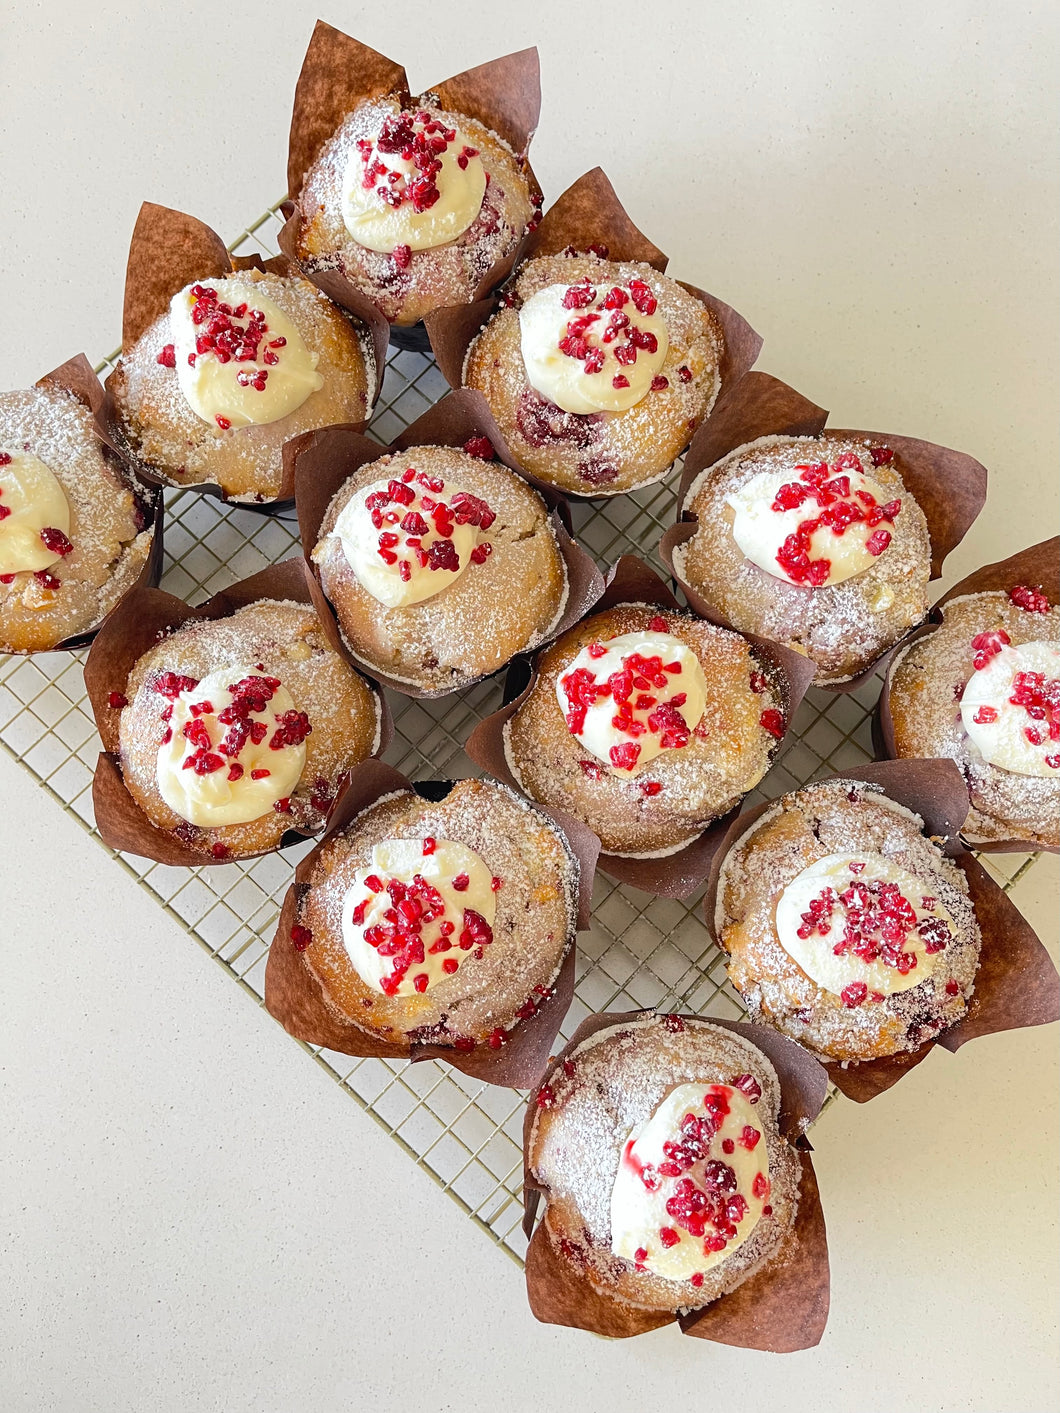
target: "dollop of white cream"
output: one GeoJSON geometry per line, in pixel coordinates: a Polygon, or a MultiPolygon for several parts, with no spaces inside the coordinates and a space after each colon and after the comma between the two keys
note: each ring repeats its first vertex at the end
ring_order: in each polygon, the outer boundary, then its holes
{"type": "Polygon", "coordinates": [[[1053,642],[1035,641],[1023,644],[1002,646],[981,669],[975,670],[965,686],[960,705],[962,726],[986,762],[1017,775],[1051,778],[1060,774],[1060,646],[1053,642]],[[1010,699],[1017,694],[1026,697],[1031,707],[1010,699]],[[1034,680],[1017,680],[1029,676],[1034,680]]]}
{"type": "Polygon", "coordinates": [[[197,417],[221,430],[274,422],[291,414],[324,385],[317,368],[319,354],[310,351],[292,319],[252,280],[231,279],[196,282],[174,295],[169,309],[174,365],[180,391],[197,417]],[[213,304],[210,295],[196,295],[197,290],[211,291],[217,295],[217,320],[227,326],[211,333],[211,317],[205,317],[213,304]],[[212,340],[215,348],[204,348],[202,340],[212,340]]]}
{"type": "Polygon", "coordinates": [[[611,1196],[611,1250],[663,1278],[683,1281],[708,1271],[734,1253],[749,1238],[769,1202],[769,1171],[767,1145],[757,1110],[740,1090],[730,1085],[685,1083],[671,1090],[646,1122],[633,1130],[624,1145],[611,1196]],[[708,1215],[698,1236],[683,1226],[679,1184],[691,1182],[703,1195],[708,1213],[717,1192],[724,1201],[742,1197],[744,1212],[721,1233],[708,1215]],[[678,1175],[666,1175],[660,1170],[676,1158],[664,1145],[682,1146],[688,1155],[677,1157],[678,1175]],[[721,1187],[709,1179],[720,1171],[709,1165],[723,1164],[729,1171],[721,1187]],[[704,1103],[711,1099],[728,1111],[721,1114],[704,1103]]]}
{"type": "Polygon", "coordinates": [[[289,797],[301,777],[306,757],[305,742],[272,746],[285,714],[297,710],[287,689],[277,682],[263,709],[246,712],[246,720],[257,725],[258,742],[249,734],[234,752],[236,725],[219,720],[237,697],[229,688],[249,678],[263,679],[267,676],[251,665],[222,668],[207,675],[193,688],[179,692],[163,719],[163,741],[157,755],[157,781],[160,794],[168,806],[183,819],[204,828],[244,824],[268,814],[279,800],[289,797]],[[195,764],[214,767],[200,771],[195,764]]]}
{"type": "Polygon", "coordinates": [[[647,395],[666,358],[669,345],[667,325],[657,308],[654,294],[641,281],[637,293],[642,305],[656,312],[642,313],[634,302],[628,286],[589,286],[585,280],[576,286],[551,285],[529,297],[519,311],[522,356],[530,384],[543,397],[567,412],[586,415],[599,411],[624,411],[636,405],[647,395]],[[653,346],[642,347],[633,342],[637,337],[653,346]],[[608,298],[617,308],[606,307],[608,298]],[[570,290],[586,292],[571,296],[570,290]]]}
{"type": "MultiPolygon", "coordinates": [[[[493,548],[484,535],[496,518],[487,503],[463,490],[459,485],[408,468],[401,479],[379,480],[356,492],[339,513],[331,534],[339,539],[344,557],[359,582],[375,600],[388,607],[408,606],[432,598],[463,576],[471,563],[484,561],[493,548]]],[[[318,559],[325,553],[323,543],[314,553],[318,559]]]]}
{"type": "Polygon", "coordinates": [[[490,945],[497,904],[490,870],[477,852],[458,842],[446,840],[386,839],[373,846],[371,866],[359,869],[343,901],[341,920],[343,941],[354,968],[367,985],[382,994],[408,996],[421,993],[455,973],[479,948],[490,945]]]}
{"type": "Polygon", "coordinates": [[[698,657],[679,639],[664,631],[645,630],[621,635],[583,648],[555,684],[557,699],[572,735],[615,776],[631,778],[666,749],[680,749],[702,717],[706,701],[706,680],[698,657]],[[588,695],[582,674],[587,673],[595,680],[595,700],[582,711],[579,703],[588,695]],[[686,740],[664,743],[673,731],[675,713],[688,730],[676,732],[686,740]],[[628,698],[620,696],[627,684],[610,680],[629,671],[633,678],[628,698]],[[630,665],[633,657],[649,660],[650,670],[642,664],[630,665]],[[614,686],[619,685],[620,698],[613,696],[614,686]]]}
{"type": "Polygon", "coordinates": [[[35,455],[22,449],[4,448],[0,450],[0,574],[41,571],[62,557],[46,546],[40,534],[46,529],[56,529],[66,537],[70,529],[70,507],[61,485],[49,467],[35,455]]]}
{"type": "Polygon", "coordinates": [[[438,145],[445,141],[444,149],[434,154],[441,168],[427,179],[437,192],[437,198],[420,210],[423,173],[412,158],[399,152],[381,152],[378,147],[380,133],[354,147],[342,177],[341,209],[345,226],[356,243],[373,251],[389,253],[402,245],[413,251],[433,248],[455,240],[473,224],[481,209],[487,185],[485,170],[478,152],[459,129],[447,129],[433,119],[425,123],[410,115],[404,115],[412,132],[438,145]]]}
{"type": "MultiPolygon", "coordinates": [[[[776,907],[776,931],[781,945],[808,977],[824,990],[839,996],[852,985],[864,984],[868,1000],[911,989],[929,977],[956,930],[952,917],[922,881],[881,854],[870,853],[826,855],[800,872],[784,889],[776,907]],[[862,885],[893,885],[901,897],[902,927],[901,954],[915,959],[904,973],[897,965],[861,956],[845,941],[848,927],[870,947],[880,936],[877,926],[861,920],[865,910],[862,885]],[[820,899],[821,912],[815,916],[810,906],[820,899]]],[[[888,894],[879,901],[887,906],[888,894]]]]}
{"type": "MultiPolygon", "coordinates": [[[[788,573],[777,557],[788,538],[797,534],[802,523],[819,518],[822,508],[812,496],[795,509],[773,509],[780,487],[798,482],[798,476],[788,472],[759,472],[726,499],[734,511],[733,538],[746,559],[774,577],[789,582],[820,587],[840,583],[866,570],[880,557],[867,547],[873,536],[882,532],[889,537],[894,525],[887,519],[875,527],[859,519],[838,533],[828,525],[821,525],[808,534],[810,561],[828,561],[829,569],[820,577],[809,580],[788,573]]],[[[853,469],[835,469],[831,479],[848,478],[850,494],[835,498],[860,509],[865,506],[859,495],[871,496],[876,505],[888,504],[887,493],[877,481],[853,469]]]]}

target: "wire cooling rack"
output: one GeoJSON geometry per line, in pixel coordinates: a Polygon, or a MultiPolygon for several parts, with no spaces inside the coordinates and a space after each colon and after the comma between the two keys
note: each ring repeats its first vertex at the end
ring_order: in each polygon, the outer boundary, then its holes
{"type": "MultiPolygon", "coordinates": [[[[361,1059],[298,1043],[446,1191],[500,1248],[521,1265],[526,1243],[521,1230],[521,1129],[526,1094],[479,1083],[439,1063],[361,1059]]],[[[594,892],[592,930],[579,936],[576,996],[562,1030],[565,1038],[592,1012],[656,1007],[738,1019],[746,1013],[699,916],[700,892],[685,901],[655,898],[598,875],[594,892]]],[[[260,1005],[268,944],[295,864],[312,847],[310,842],[254,861],[197,868],[171,867],[106,850],[260,1005]]],[[[83,685],[84,651],[0,659],[0,745],[32,774],[55,801],[94,835],[91,785],[99,744],[83,685]]],[[[166,492],[166,554],[162,587],[195,603],[276,561],[300,552],[294,513],[268,519],[184,489],[166,492]]],[[[881,684],[875,678],[845,696],[810,691],[798,710],[785,751],[749,804],[874,759],[869,726],[881,684]]],[[[417,701],[388,692],[396,733],[385,759],[412,778],[454,778],[476,773],[462,746],[476,723],[500,706],[501,682],[496,678],[439,701],[417,701]]],[[[602,566],[633,550],[662,568],[653,549],[674,516],[677,470],[665,482],[595,506],[573,506],[575,535],[602,566]]],[[[431,355],[389,349],[383,392],[370,431],[387,444],[448,390],[431,355]]],[[[236,254],[274,253],[282,218],[277,204],[241,233],[231,248],[236,254]]],[[[1007,891],[1013,891],[1034,862],[1034,856],[988,855],[981,860],[1007,891]]],[[[112,367],[116,354],[98,365],[103,375],[112,367]]]]}

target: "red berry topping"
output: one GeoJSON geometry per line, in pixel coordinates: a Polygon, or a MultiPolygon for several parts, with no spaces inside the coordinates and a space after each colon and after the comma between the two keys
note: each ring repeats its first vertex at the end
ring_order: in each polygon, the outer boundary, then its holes
{"type": "Polygon", "coordinates": [[[978,633],[971,641],[971,646],[974,654],[973,661],[976,670],[982,670],[992,658],[998,654],[1004,646],[1010,645],[1011,640],[1008,634],[1002,629],[978,633]]]}
{"type": "Polygon", "coordinates": [[[867,984],[861,982],[852,982],[841,991],[841,998],[845,1007],[851,1009],[857,1008],[865,1002],[868,992],[867,984]]]}
{"type": "Polygon", "coordinates": [[[743,1093],[751,1104],[756,1104],[761,1097],[762,1091],[759,1082],[748,1072],[735,1077],[732,1081],[733,1086],[743,1093]]]}
{"type": "Polygon", "coordinates": [[[660,1240],[664,1248],[669,1249],[679,1243],[680,1237],[677,1231],[669,1227],[662,1227],[659,1232],[660,1240]]]}
{"type": "Polygon", "coordinates": [[[1018,585],[1009,590],[1009,600],[1017,607],[1029,612],[1044,614],[1049,612],[1051,608],[1050,601],[1040,589],[1035,589],[1025,585],[1018,585]]]}
{"type": "Polygon", "coordinates": [[[44,527],[40,533],[40,537],[46,549],[50,552],[62,557],[70,554],[74,546],[62,531],[53,527],[44,527]]]}
{"type": "Polygon", "coordinates": [[[493,446],[489,438],[483,435],[473,435],[464,442],[463,449],[468,455],[487,461],[494,459],[495,453],[493,446]]]}
{"type": "Polygon", "coordinates": [[[169,368],[175,368],[175,346],[172,344],[167,344],[161,350],[157,356],[156,361],[159,365],[169,368]]]}
{"type": "Polygon", "coordinates": [[[122,693],[114,691],[108,694],[108,706],[112,709],[122,709],[128,705],[128,698],[122,693]]]}
{"type": "Polygon", "coordinates": [[[307,949],[313,940],[311,930],[303,925],[295,923],[291,930],[291,939],[296,950],[303,951],[307,949]]]}
{"type": "Polygon", "coordinates": [[[947,981],[945,989],[948,996],[955,997],[960,993],[960,987],[958,982],[954,978],[947,981]]]}
{"type": "Polygon", "coordinates": [[[230,856],[230,848],[222,842],[218,841],[212,844],[211,849],[212,856],[218,860],[222,860],[230,856]]]}
{"type": "Polygon", "coordinates": [[[783,738],[785,731],[785,724],[783,715],[777,708],[768,708],[762,712],[759,722],[763,729],[778,740],[783,738]]]}
{"type": "Polygon", "coordinates": [[[53,574],[47,570],[34,571],[34,578],[47,590],[54,592],[60,588],[62,582],[53,574]]]}
{"type": "Polygon", "coordinates": [[[661,793],[663,788],[661,783],[656,781],[645,781],[640,783],[639,787],[642,793],[647,797],[653,797],[661,793]]]}
{"type": "Polygon", "coordinates": [[[544,1084],[539,1089],[537,1093],[536,1100],[537,1106],[542,1109],[548,1109],[552,1108],[555,1102],[555,1095],[553,1089],[548,1084],[544,1084]]]}
{"type": "Polygon", "coordinates": [[[410,246],[403,244],[396,245],[391,253],[395,264],[400,269],[407,269],[411,263],[412,253],[410,246]]]}

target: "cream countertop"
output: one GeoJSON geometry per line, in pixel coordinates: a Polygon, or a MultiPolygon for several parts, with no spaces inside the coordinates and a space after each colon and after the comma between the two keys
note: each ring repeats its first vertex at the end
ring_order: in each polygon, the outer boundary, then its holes
{"type": "MultiPolygon", "coordinates": [[[[517,1271],[401,1153],[15,765],[0,757],[3,962],[0,985],[0,1252],[0,1404],[6,1413],[242,1410],[633,1408],[694,1386],[749,1410],[1037,1412],[1056,1405],[1056,1030],[990,1037],[953,1056],[939,1052],[870,1108],[834,1105],[813,1134],[832,1247],[834,1310],[821,1348],[783,1359],[684,1340],[671,1331],[616,1345],[532,1322],[517,1271]],[[994,1124],[1012,1141],[982,1142],[994,1124]],[[433,1326],[413,1309],[444,1312],[433,1326]]],[[[1054,91],[1058,43],[1044,3],[983,14],[978,6],[776,4],[747,14],[721,4],[611,5],[607,22],[551,0],[532,8],[439,0],[412,21],[354,5],[326,17],[405,61],[415,84],[533,41],[541,45],[546,103],[533,162],[550,195],[598,160],[680,274],[730,299],[767,337],[761,365],[835,410],[835,422],[919,434],[975,453],[994,473],[987,510],[951,562],[947,582],[1054,530],[1056,443],[1050,390],[1056,281],[1056,140],[1038,117],[1054,91]]],[[[127,238],[141,198],[182,206],[232,234],[280,192],[291,89],[317,8],[262,3],[229,44],[199,0],[182,6],[49,3],[1,17],[4,319],[0,387],[22,385],[82,348],[94,357],[117,343],[127,238]]],[[[1055,951],[1057,859],[1038,864],[1019,900],[1055,951]]]]}

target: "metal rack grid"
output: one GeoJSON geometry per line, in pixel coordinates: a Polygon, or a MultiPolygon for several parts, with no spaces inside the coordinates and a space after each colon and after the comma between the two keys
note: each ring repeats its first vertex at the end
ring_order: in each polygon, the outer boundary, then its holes
{"type": "MultiPolygon", "coordinates": [[[[439,1063],[360,1059],[298,1042],[468,1214],[519,1265],[526,1247],[521,1228],[521,1130],[525,1093],[485,1085],[439,1063]]],[[[701,892],[684,901],[655,898],[599,875],[594,889],[592,930],[579,936],[576,996],[561,1033],[567,1038],[590,1012],[651,1007],[738,1018],[746,1012],[698,915],[701,892]]],[[[106,851],[261,1005],[267,949],[294,865],[312,846],[310,842],[251,862],[187,869],[106,851]]],[[[0,742],[89,833],[94,831],[90,788],[99,744],[83,685],[84,651],[0,659],[0,742]]],[[[270,519],[182,489],[166,492],[166,555],[162,587],[194,602],[299,550],[294,513],[270,519]]],[[[880,684],[875,678],[847,696],[811,691],[800,706],[783,755],[748,804],[873,759],[870,723],[880,684]]],[[[396,736],[385,758],[412,778],[452,778],[476,772],[461,747],[476,722],[500,705],[501,682],[496,678],[441,701],[416,701],[390,693],[396,736]]],[[[677,470],[665,482],[599,505],[574,505],[575,536],[602,565],[632,549],[660,565],[653,548],[674,514],[677,470]]],[[[389,349],[384,389],[370,431],[387,444],[448,389],[431,356],[389,349]]],[[[240,234],[232,252],[273,254],[282,220],[277,204],[240,234]]],[[[1035,856],[989,855],[982,861],[1007,891],[1016,889],[1035,856]]],[[[99,365],[104,374],[113,364],[116,353],[99,365]]]]}

